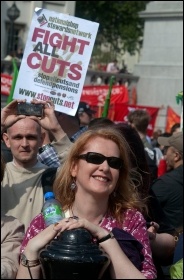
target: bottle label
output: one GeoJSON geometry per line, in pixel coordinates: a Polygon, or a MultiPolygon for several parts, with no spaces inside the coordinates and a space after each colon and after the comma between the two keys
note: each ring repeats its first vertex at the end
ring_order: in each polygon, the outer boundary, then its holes
{"type": "Polygon", "coordinates": [[[61,210],[59,206],[57,205],[51,205],[51,206],[44,210],[43,209],[43,214],[45,219],[50,218],[54,216],[58,216],[63,217],[62,211],[61,210]]]}

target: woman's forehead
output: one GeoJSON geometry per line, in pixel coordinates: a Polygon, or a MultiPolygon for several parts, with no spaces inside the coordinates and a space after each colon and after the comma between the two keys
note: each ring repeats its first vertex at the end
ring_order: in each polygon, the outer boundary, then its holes
{"type": "Polygon", "coordinates": [[[99,152],[109,150],[117,152],[119,152],[119,150],[118,146],[114,141],[110,139],[106,139],[102,137],[98,136],[97,136],[93,138],[87,141],[87,142],[83,148],[83,150],[97,151],[99,152]]]}

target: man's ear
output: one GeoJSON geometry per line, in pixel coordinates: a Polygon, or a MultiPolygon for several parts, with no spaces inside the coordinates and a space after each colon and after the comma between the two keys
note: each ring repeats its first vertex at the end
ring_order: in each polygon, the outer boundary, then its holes
{"type": "Polygon", "coordinates": [[[10,148],[9,137],[7,133],[3,133],[2,137],[3,139],[3,140],[8,148],[10,148]]]}
{"type": "Polygon", "coordinates": [[[183,159],[182,156],[179,151],[176,151],[175,154],[176,154],[175,159],[175,161],[179,161],[183,159]]]}

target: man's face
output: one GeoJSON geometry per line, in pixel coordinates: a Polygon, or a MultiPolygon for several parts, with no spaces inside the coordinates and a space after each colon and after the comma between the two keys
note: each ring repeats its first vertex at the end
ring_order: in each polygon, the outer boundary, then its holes
{"type": "Polygon", "coordinates": [[[33,120],[32,120],[28,117],[24,118],[26,119],[22,119],[16,122],[13,126],[8,129],[7,133],[3,133],[3,138],[6,144],[11,150],[13,155],[14,163],[18,166],[27,168],[35,165],[37,161],[37,155],[39,147],[42,145],[42,140],[43,142],[40,125],[33,120]]]}
{"type": "Polygon", "coordinates": [[[83,113],[79,113],[80,125],[81,126],[83,126],[88,125],[91,120],[92,120],[93,116],[86,113],[87,112],[81,112],[83,113]]]}
{"type": "Polygon", "coordinates": [[[174,168],[175,162],[176,151],[173,147],[169,146],[170,147],[164,147],[164,156],[166,161],[167,167],[167,171],[172,170],[174,168]]]}

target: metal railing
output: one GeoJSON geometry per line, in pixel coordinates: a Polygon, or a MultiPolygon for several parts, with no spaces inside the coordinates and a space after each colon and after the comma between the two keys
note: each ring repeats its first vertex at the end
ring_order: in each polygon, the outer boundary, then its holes
{"type": "MultiPolygon", "coordinates": [[[[124,85],[126,85],[128,89],[129,95],[131,95],[132,87],[136,88],[137,83],[139,79],[139,77],[131,74],[115,73],[110,73],[108,72],[95,70],[88,68],[85,79],[84,85],[108,85],[109,83],[110,78],[112,75],[115,76],[115,84],[124,85]]],[[[5,60],[1,60],[1,73],[5,73],[13,76],[13,65],[11,60],[9,61],[5,60]]],[[[6,104],[7,96],[5,96],[1,95],[1,106],[5,106],[4,105],[5,102],[6,104]]],[[[17,66],[19,70],[21,63],[21,62],[17,60],[17,66]]]]}
{"type": "MultiPolygon", "coordinates": [[[[115,76],[115,81],[120,84],[124,84],[128,83],[128,85],[133,84],[131,83],[137,84],[139,77],[131,74],[115,73],[111,73],[103,71],[94,70],[89,68],[87,71],[85,82],[85,85],[102,84],[108,84],[109,82],[110,77],[113,75],[115,76]]],[[[11,61],[3,60],[1,60],[1,73],[6,73],[10,75],[13,75],[13,66],[11,61]]],[[[21,62],[17,61],[17,65],[19,69],[21,62]]]]}

